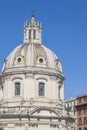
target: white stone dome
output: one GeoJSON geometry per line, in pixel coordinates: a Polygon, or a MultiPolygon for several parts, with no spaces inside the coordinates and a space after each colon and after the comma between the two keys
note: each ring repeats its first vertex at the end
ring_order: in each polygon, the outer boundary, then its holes
{"type": "Polygon", "coordinates": [[[42,30],[41,24],[40,26],[34,19],[34,17],[32,17],[31,21],[25,24],[24,29],[24,41],[22,45],[20,45],[14,49],[10,55],[5,59],[5,61],[2,71],[8,70],[6,71],[8,71],[15,68],[22,68],[24,67],[25,69],[29,67],[34,67],[45,68],[45,70],[47,69],[51,69],[52,71],[52,69],[56,70],[60,73],[62,73],[62,69],[61,64],[57,56],[49,49],[43,45],[42,44],[41,32],[42,30]]]}
{"type": "Polygon", "coordinates": [[[57,69],[58,71],[62,72],[62,68],[57,56],[49,49],[41,44],[37,43],[25,43],[21,45],[20,45],[14,49],[11,53],[6,59],[2,70],[4,71],[4,70],[8,69],[12,69],[16,67],[45,67],[53,69],[57,69]]]}

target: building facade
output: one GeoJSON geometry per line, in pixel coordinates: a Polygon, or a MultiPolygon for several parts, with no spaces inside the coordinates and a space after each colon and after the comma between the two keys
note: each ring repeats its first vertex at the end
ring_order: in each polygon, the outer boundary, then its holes
{"type": "Polygon", "coordinates": [[[76,98],[76,118],[77,130],[87,130],[87,95],[83,95],[76,98]]]}
{"type": "Polygon", "coordinates": [[[64,92],[64,81],[65,79],[63,73],[61,64],[57,56],[49,49],[43,45],[42,44],[42,40],[41,36],[42,28],[35,20],[33,14],[31,20],[31,21],[25,24],[24,29],[24,40],[23,44],[15,48],[5,60],[0,78],[0,130],[45,130],[43,129],[52,130],[75,130],[75,118],[73,114],[68,114],[68,112],[66,108],[65,109],[64,92]]]}
{"type": "MultiPolygon", "coordinates": [[[[67,110],[68,114],[69,115],[73,115],[75,118],[76,121],[76,108],[75,110],[76,102],[76,98],[71,98],[65,101],[65,109],[67,110]]],[[[75,121],[75,123],[76,123],[76,122],[75,121]]]]}

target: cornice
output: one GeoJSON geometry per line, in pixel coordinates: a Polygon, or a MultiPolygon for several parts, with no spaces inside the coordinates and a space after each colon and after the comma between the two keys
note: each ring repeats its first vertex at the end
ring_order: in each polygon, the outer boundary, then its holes
{"type": "MultiPolygon", "coordinates": [[[[21,67],[15,68],[17,67],[13,68],[10,68],[5,70],[2,74],[2,76],[13,75],[20,74],[24,74],[28,76],[28,74],[29,74],[33,75],[31,74],[38,74],[52,76],[60,77],[64,80],[65,79],[63,73],[62,73],[56,69],[47,68],[43,67],[36,67],[32,66],[34,67],[21,67]]],[[[30,76],[30,75],[29,75],[29,76],[30,76]]]]}

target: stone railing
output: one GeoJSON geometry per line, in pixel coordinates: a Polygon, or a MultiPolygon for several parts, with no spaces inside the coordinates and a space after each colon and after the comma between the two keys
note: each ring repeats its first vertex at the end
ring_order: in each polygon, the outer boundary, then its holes
{"type": "Polygon", "coordinates": [[[20,115],[24,114],[29,115],[29,107],[24,107],[20,106],[22,107],[18,106],[16,107],[1,107],[0,110],[0,116],[11,115],[20,115]]]}

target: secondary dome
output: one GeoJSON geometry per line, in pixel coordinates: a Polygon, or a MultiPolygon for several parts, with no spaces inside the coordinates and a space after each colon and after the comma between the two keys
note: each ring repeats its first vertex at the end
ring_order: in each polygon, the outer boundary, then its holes
{"type": "Polygon", "coordinates": [[[32,22],[27,23],[24,28],[24,43],[13,50],[12,52],[6,59],[2,70],[11,69],[15,67],[28,67],[32,66],[37,67],[44,67],[56,69],[61,72],[62,72],[62,68],[57,56],[50,50],[41,44],[42,43],[41,40],[41,29],[42,31],[40,24],[39,26],[37,22],[35,22],[33,15],[31,21],[32,22]]]}

